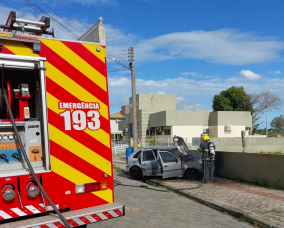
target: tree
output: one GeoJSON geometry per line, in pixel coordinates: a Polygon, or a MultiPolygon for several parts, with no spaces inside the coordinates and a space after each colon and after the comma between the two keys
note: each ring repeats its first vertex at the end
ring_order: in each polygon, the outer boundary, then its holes
{"type": "Polygon", "coordinates": [[[272,128],[273,129],[274,129],[276,133],[281,134],[283,134],[284,132],[284,116],[282,115],[278,116],[280,117],[275,117],[272,121],[270,125],[272,128]]]}
{"type": "MultiPolygon", "coordinates": [[[[279,95],[273,94],[272,92],[268,91],[261,91],[263,92],[250,94],[252,105],[253,103],[253,113],[252,117],[253,121],[253,126],[255,126],[257,121],[260,119],[263,114],[269,111],[274,110],[280,110],[282,106],[283,103],[282,100],[279,95]]],[[[262,123],[258,123],[258,125],[260,124],[262,123]]]]}
{"type": "Polygon", "coordinates": [[[228,89],[223,91],[218,95],[215,95],[213,99],[213,104],[212,106],[214,111],[249,111],[253,112],[253,105],[252,107],[251,97],[245,92],[243,87],[242,86],[238,87],[233,86],[228,89]]]}

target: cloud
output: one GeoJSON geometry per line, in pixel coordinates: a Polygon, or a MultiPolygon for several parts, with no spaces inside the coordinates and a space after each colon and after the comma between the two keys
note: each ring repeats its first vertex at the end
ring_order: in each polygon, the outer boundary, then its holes
{"type": "Polygon", "coordinates": [[[120,107],[127,105],[129,105],[129,98],[125,96],[124,96],[122,97],[121,97],[119,102],[118,105],[120,107]]]}
{"type": "Polygon", "coordinates": [[[242,70],[240,71],[240,75],[241,75],[245,77],[250,80],[257,80],[261,78],[261,76],[257,74],[256,74],[253,72],[249,70],[242,70]]]}
{"type": "MultiPolygon", "coordinates": [[[[66,26],[70,31],[68,31],[64,28],[62,27],[52,20],[51,21],[51,27],[54,27],[55,33],[55,37],[61,38],[64,39],[71,39],[76,40],[78,38],[74,35],[75,33],[78,37],[86,31],[92,24],[89,23],[84,20],[79,20],[75,18],[70,17],[68,18],[64,18],[63,16],[63,19],[52,13],[48,14],[55,19],[60,23],[66,26]],[[68,23],[72,25],[72,26],[69,25],[65,22],[68,21],[68,23]]],[[[19,8],[21,9],[16,9],[8,7],[6,7],[0,4],[0,21],[4,23],[5,23],[8,17],[10,11],[16,11],[16,16],[24,19],[33,21],[37,21],[41,18],[42,14],[38,14],[34,12],[31,8],[27,7],[19,8]]],[[[47,31],[51,31],[50,27],[47,31]]],[[[32,25],[28,25],[32,27],[34,26],[32,25]]],[[[50,35],[47,36],[50,37],[50,35]]]]}
{"type": "Polygon", "coordinates": [[[135,57],[137,62],[148,62],[178,59],[194,59],[221,64],[236,65],[242,65],[258,63],[274,60],[280,57],[279,52],[284,49],[284,42],[279,41],[272,37],[262,37],[239,31],[230,29],[223,29],[212,31],[199,31],[183,32],[166,34],[149,39],[143,39],[133,34],[127,34],[111,26],[106,25],[106,29],[107,45],[109,45],[109,49],[118,49],[125,46],[129,47],[130,45],[135,47],[135,57]]]}
{"type": "Polygon", "coordinates": [[[176,98],[176,109],[179,110],[198,110],[203,109],[203,106],[201,101],[197,100],[192,101],[180,96],[179,96],[177,97],[176,98]]]}
{"type": "MultiPolygon", "coordinates": [[[[236,65],[242,65],[266,62],[280,58],[279,52],[284,49],[284,42],[278,40],[272,37],[262,37],[231,29],[223,29],[212,31],[197,31],[170,33],[148,39],[144,39],[132,33],[124,32],[110,25],[105,24],[106,34],[107,53],[115,56],[115,50],[125,50],[125,59],[127,59],[127,49],[131,46],[135,46],[135,55],[136,63],[161,61],[179,59],[194,59],[221,64],[236,65]]],[[[79,36],[87,30],[94,22],[90,23],[83,19],[79,19],[70,17],[63,18],[76,28],[67,25],[65,21],[51,12],[50,15],[70,29],[74,33],[79,36]]],[[[18,16],[30,20],[39,20],[40,16],[29,8],[16,9],[18,16]]],[[[60,28],[52,20],[52,27],[55,27],[55,36],[59,38],[71,39],[74,35],[59,26],[60,28]]],[[[5,22],[8,16],[7,13],[14,9],[0,5],[0,20],[5,22]]],[[[107,4],[111,0],[71,0],[85,4],[107,4]]]]}
{"type": "Polygon", "coordinates": [[[281,74],[283,73],[279,70],[275,70],[274,72],[269,71],[266,73],[271,74],[281,74]]]}
{"type": "Polygon", "coordinates": [[[116,107],[118,105],[114,102],[110,101],[109,103],[109,107],[116,107]]]}
{"type": "MultiPolygon", "coordinates": [[[[148,80],[140,78],[136,79],[136,93],[157,93],[174,94],[177,98],[177,108],[182,110],[211,109],[213,96],[220,93],[220,92],[229,88],[233,85],[238,87],[242,85],[248,94],[255,93],[259,93],[260,90],[269,90],[274,93],[279,95],[284,101],[284,78],[270,78],[262,77],[262,80],[247,80],[247,77],[240,77],[200,79],[182,77],[170,78],[166,78],[159,80],[148,80]]],[[[126,102],[122,105],[128,104],[128,99],[131,95],[131,80],[129,77],[113,76],[108,78],[110,100],[115,101],[115,99],[118,104],[120,99],[124,98],[126,102]]]]}
{"type": "Polygon", "coordinates": [[[195,78],[201,78],[202,76],[203,75],[196,72],[182,72],[181,74],[184,76],[191,76],[195,78]]]}

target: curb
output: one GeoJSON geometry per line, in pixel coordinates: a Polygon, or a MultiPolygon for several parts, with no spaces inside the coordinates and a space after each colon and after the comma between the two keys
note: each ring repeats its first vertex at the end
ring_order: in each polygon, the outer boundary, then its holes
{"type": "MultiPolygon", "coordinates": [[[[257,223],[257,227],[266,228],[283,228],[283,226],[276,223],[272,223],[262,219],[253,215],[249,212],[245,212],[245,213],[238,209],[224,206],[208,201],[207,200],[193,194],[184,192],[176,189],[172,187],[166,185],[161,182],[152,179],[148,184],[150,184],[154,183],[160,186],[165,187],[169,190],[173,192],[188,198],[192,199],[197,202],[218,211],[222,212],[226,211],[227,213],[228,214],[239,219],[241,217],[243,217],[245,222],[252,224],[257,223]]],[[[122,172],[127,173],[124,169],[122,169],[114,164],[115,167],[120,169],[122,172]]]]}
{"type": "Polygon", "coordinates": [[[155,180],[151,180],[152,183],[156,183],[160,186],[165,187],[171,191],[188,198],[192,199],[197,202],[216,210],[222,212],[226,211],[227,213],[228,214],[239,219],[241,217],[242,217],[246,220],[243,221],[251,224],[255,224],[253,223],[257,222],[257,227],[268,228],[284,228],[276,223],[273,223],[269,222],[250,214],[249,212],[245,213],[240,210],[233,208],[220,205],[213,202],[207,201],[207,200],[193,194],[184,192],[168,186],[162,183],[155,180]]]}

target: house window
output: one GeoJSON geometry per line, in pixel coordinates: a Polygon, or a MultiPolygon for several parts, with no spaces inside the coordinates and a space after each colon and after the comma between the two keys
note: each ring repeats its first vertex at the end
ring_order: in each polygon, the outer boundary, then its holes
{"type": "Polygon", "coordinates": [[[171,129],[165,129],[165,135],[171,135],[171,129]]]}
{"type": "Polygon", "coordinates": [[[158,130],[156,130],[156,135],[162,135],[162,131],[158,130]]]}
{"type": "Polygon", "coordinates": [[[146,130],[146,135],[150,135],[150,130],[146,130]]]}

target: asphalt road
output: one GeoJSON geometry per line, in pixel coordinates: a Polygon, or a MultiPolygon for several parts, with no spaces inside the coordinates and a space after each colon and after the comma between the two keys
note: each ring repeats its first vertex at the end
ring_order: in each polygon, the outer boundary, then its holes
{"type": "MultiPolygon", "coordinates": [[[[165,192],[149,190],[141,188],[136,188],[121,186],[115,186],[115,201],[124,204],[126,209],[126,215],[123,217],[112,219],[88,225],[87,228],[95,228],[102,227],[106,228],[110,227],[121,228],[138,228],[167,227],[184,228],[182,227],[211,228],[209,227],[219,228],[223,227],[230,228],[246,228],[253,227],[234,218],[195,202],[189,199],[170,192],[165,192]]],[[[114,171],[114,179],[119,181],[124,184],[139,186],[143,183],[130,179],[128,175],[118,173],[114,171]]],[[[156,188],[154,189],[163,190],[160,188],[156,188]]],[[[153,186],[149,186],[149,188],[154,188],[153,186]]]]}

